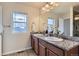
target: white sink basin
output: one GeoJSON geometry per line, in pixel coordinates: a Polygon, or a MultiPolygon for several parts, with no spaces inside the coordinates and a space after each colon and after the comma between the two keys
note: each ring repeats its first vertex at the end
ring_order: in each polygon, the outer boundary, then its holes
{"type": "Polygon", "coordinates": [[[63,39],[62,38],[52,37],[45,37],[45,40],[50,41],[63,41],[63,39]]]}
{"type": "Polygon", "coordinates": [[[40,37],[44,35],[42,34],[34,34],[34,36],[39,36],[40,37]]]}

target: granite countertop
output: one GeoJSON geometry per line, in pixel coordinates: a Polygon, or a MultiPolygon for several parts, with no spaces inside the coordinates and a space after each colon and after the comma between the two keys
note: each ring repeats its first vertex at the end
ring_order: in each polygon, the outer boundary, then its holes
{"type": "Polygon", "coordinates": [[[60,48],[68,51],[69,50],[73,48],[74,47],[75,47],[79,45],[79,42],[70,40],[63,39],[62,41],[53,41],[47,40],[44,38],[46,37],[41,34],[35,34],[33,35],[47,42],[56,46],[60,48]]]}

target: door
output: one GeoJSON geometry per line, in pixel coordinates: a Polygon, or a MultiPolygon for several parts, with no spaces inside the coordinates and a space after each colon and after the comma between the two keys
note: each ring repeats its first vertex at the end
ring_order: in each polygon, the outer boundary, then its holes
{"type": "Polygon", "coordinates": [[[34,40],[33,44],[34,42],[34,50],[37,55],[38,55],[38,38],[34,37],[33,40],[34,40]]]}
{"type": "Polygon", "coordinates": [[[45,47],[41,44],[39,42],[39,56],[45,56],[46,55],[45,52],[45,47]]]}
{"type": "MultiPolygon", "coordinates": [[[[15,31],[14,33],[13,28],[14,26],[12,26],[15,23],[13,22],[14,20],[12,19],[12,15],[14,14],[12,12],[13,12],[11,8],[7,8],[6,10],[4,10],[4,17],[3,17],[4,19],[3,19],[3,28],[4,28],[4,34],[3,35],[4,38],[3,38],[3,52],[5,56],[5,54],[8,54],[8,53],[14,53],[14,52],[23,51],[23,50],[30,49],[31,48],[31,43],[30,42],[32,41],[30,40],[30,32],[29,32],[29,29],[28,26],[29,24],[27,26],[24,26],[27,27],[28,30],[27,30],[25,28],[26,32],[24,31],[24,32],[20,32],[21,30],[18,32],[15,31]],[[11,15],[11,13],[13,14],[11,15]],[[6,12],[7,9],[7,12],[6,12]]],[[[25,25],[24,22],[23,23],[21,22],[22,24],[17,26],[21,26],[22,25],[23,26],[25,25]],[[24,24],[24,25],[23,25],[24,24]]],[[[25,15],[23,15],[24,13],[22,15],[20,18],[22,18],[25,17],[25,15]]],[[[19,30],[19,27],[16,27],[17,30],[19,30]]],[[[28,17],[23,19],[27,19],[28,17]]],[[[22,12],[22,11],[19,11],[19,12],[22,12]]],[[[28,20],[27,23],[28,23],[28,20]]],[[[21,27],[24,28],[24,27],[21,27]]],[[[16,10],[15,10],[16,11],[16,10]]],[[[18,18],[18,17],[17,17],[18,18]]],[[[15,19],[15,18],[14,18],[15,19]]],[[[18,19],[17,19],[18,20],[18,19]]],[[[24,20],[23,20],[24,21],[24,20]]],[[[18,24],[18,23],[17,23],[18,24]]]]}
{"type": "Polygon", "coordinates": [[[64,22],[64,35],[69,36],[70,36],[70,19],[65,19],[64,22]]]}
{"type": "Polygon", "coordinates": [[[26,48],[31,48],[28,46],[31,46],[30,41],[32,40],[29,39],[30,35],[30,33],[13,33],[11,27],[6,26],[5,28],[4,26],[4,33],[3,46],[3,52],[4,54],[10,52],[14,52],[12,51],[16,52],[17,51],[18,53],[18,50],[26,50],[26,48]]]}

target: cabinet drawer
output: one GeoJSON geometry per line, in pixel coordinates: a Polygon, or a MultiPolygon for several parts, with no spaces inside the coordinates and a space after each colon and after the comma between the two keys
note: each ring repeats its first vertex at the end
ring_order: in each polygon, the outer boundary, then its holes
{"type": "Polygon", "coordinates": [[[33,39],[37,39],[37,37],[33,36],[32,37],[33,39]]]}
{"type": "Polygon", "coordinates": [[[54,45],[48,44],[47,43],[47,48],[54,52],[56,54],[60,56],[63,56],[64,55],[64,51],[59,48],[55,47],[54,45]]]}

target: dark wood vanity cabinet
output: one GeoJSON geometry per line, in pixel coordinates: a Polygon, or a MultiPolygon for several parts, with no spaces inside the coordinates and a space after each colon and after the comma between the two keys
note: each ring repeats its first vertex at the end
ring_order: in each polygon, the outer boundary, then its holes
{"type": "MultiPolygon", "coordinates": [[[[56,46],[45,41],[41,39],[39,39],[39,43],[43,46],[44,49],[41,51],[45,52],[45,55],[48,56],[78,56],[79,54],[79,46],[73,47],[73,48],[69,50],[65,50],[56,46]]],[[[40,49],[41,49],[41,48],[40,47],[40,49]]],[[[41,53],[41,52],[40,51],[40,53],[41,53]]]]}
{"type": "Polygon", "coordinates": [[[35,52],[37,55],[42,56],[75,56],[79,55],[79,46],[77,46],[67,51],[67,50],[62,49],[57,46],[54,45],[47,42],[42,39],[36,37],[32,35],[31,38],[31,44],[32,48],[35,52]]]}
{"type": "Polygon", "coordinates": [[[52,55],[53,57],[53,54],[58,56],[63,56],[64,55],[64,51],[61,49],[51,44],[47,44],[47,49],[48,49],[53,53],[52,55]]]}
{"type": "Polygon", "coordinates": [[[35,52],[38,56],[38,42],[39,44],[38,40],[39,41],[37,37],[31,35],[31,44],[32,48],[35,52]]]}
{"type": "Polygon", "coordinates": [[[73,48],[66,52],[65,50],[67,56],[78,56],[79,54],[79,46],[77,46],[73,48]]]}
{"type": "Polygon", "coordinates": [[[34,42],[32,34],[31,36],[31,46],[34,51],[34,42]]]}
{"type": "MultiPolygon", "coordinates": [[[[63,55],[63,50],[60,49],[55,47],[55,46],[52,45],[48,43],[41,39],[39,39],[39,44],[40,42],[39,47],[41,46],[41,48],[39,48],[39,50],[42,49],[41,52],[42,50],[45,54],[42,56],[54,56],[63,55]]],[[[42,53],[39,51],[40,54],[39,55],[42,53]]]]}

